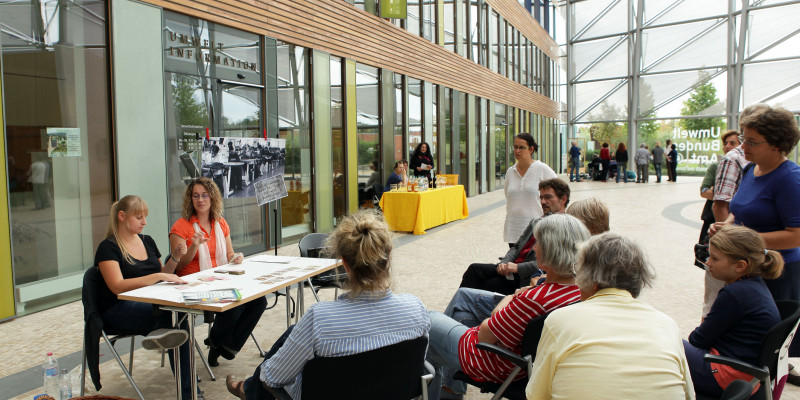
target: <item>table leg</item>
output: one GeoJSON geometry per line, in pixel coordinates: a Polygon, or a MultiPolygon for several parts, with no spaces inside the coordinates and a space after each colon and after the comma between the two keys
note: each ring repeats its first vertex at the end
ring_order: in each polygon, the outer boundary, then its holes
{"type": "Polygon", "coordinates": [[[286,307],[287,328],[288,329],[291,325],[291,321],[290,300],[290,286],[285,287],[286,307]]]}
{"type": "MultiPolygon", "coordinates": [[[[180,399],[182,395],[182,383],[181,379],[180,358],[180,351],[179,347],[174,349],[174,355],[175,359],[174,362],[174,374],[176,381],[176,399],[180,399]]],[[[177,329],[179,329],[179,318],[178,314],[176,310],[171,310],[173,326],[177,329]]],[[[162,351],[162,367],[163,365],[163,350],[162,351]]]]}
{"type": "Polygon", "coordinates": [[[305,280],[298,283],[297,292],[298,304],[296,315],[295,323],[297,323],[304,313],[304,286],[305,280]]]}
{"type": "Polygon", "coordinates": [[[189,361],[190,367],[191,381],[192,399],[197,400],[197,378],[194,359],[195,355],[194,348],[195,335],[194,330],[195,318],[195,314],[191,312],[188,312],[188,326],[190,345],[188,346],[189,350],[189,361]]]}

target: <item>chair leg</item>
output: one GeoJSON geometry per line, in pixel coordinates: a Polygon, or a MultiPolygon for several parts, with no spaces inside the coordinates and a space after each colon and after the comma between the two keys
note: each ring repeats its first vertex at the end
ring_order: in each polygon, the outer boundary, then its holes
{"type": "Polygon", "coordinates": [[[135,336],[131,336],[130,344],[129,363],[129,369],[128,369],[130,374],[133,375],[133,371],[132,367],[133,367],[134,348],[135,343],[134,342],[135,336]]]}
{"type": "Polygon", "coordinates": [[[252,332],[251,333],[250,335],[254,342],[254,343],[258,350],[260,355],[262,358],[265,357],[266,354],[262,349],[258,341],[252,332]]]}
{"type": "Polygon", "coordinates": [[[312,284],[310,277],[309,279],[308,277],[307,282],[309,285],[316,300],[316,302],[319,302],[320,300],[317,291],[318,289],[314,287],[313,282],[312,284]]]}
{"type": "Polygon", "coordinates": [[[491,400],[500,400],[503,396],[503,394],[509,385],[513,382],[513,378],[520,372],[521,368],[516,366],[511,372],[506,380],[502,384],[495,393],[491,400]]]}
{"type": "Polygon", "coordinates": [[[87,366],[87,359],[85,346],[85,342],[84,340],[82,355],[82,369],[81,380],[80,397],[84,397],[85,389],[86,374],[87,366]]]}
{"type": "Polygon", "coordinates": [[[165,365],[165,358],[166,350],[162,349],[161,352],[161,367],[163,368],[165,365]]]}
{"type": "Polygon", "coordinates": [[[216,381],[216,379],[215,375],[212,371],[204,353],[198,343],[197,340],[194,340],[194,344],[197,351],[206,369],[209,374],[212,381],[216,381]]]}
{"type": "Polygon", "coordinates": [[[134,381],[131,375],[116,351],[111,341],[105,333],[106,332],[102,332],[102,335],[106,342],[109,348],[111,353],[114,357],[117,362],[128,380],[138,395],[139,399],[144,400],[144,396],[143,395],[134,381]]]}

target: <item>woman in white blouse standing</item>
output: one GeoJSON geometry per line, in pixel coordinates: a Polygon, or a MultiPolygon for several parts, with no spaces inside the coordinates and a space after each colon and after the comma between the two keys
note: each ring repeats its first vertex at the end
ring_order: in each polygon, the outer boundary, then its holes
{"type": "Polygon", "coordinates": [[[504,241],[513,246],[532,219],[542,216],[543,212],[540,204],[538,186],[540,181],[557,177],[556,173],[547,165],[540,161],[533,159],[533,154],[538,151],[539,147],[530,133],[521,133],[515,136],[513,144],[513,151],[516,163],[507,170],[504,190],[507,201],[507,213],[503,231],[504,241]]]}

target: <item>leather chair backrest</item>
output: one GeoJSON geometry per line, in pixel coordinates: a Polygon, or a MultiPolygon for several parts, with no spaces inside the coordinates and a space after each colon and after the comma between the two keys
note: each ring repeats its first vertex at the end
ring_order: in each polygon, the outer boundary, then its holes
{"type": "Polygon", "coordinates": [[[340,357],[328,357],[316,358],[308,362],[303,370],[302,399],[362,399],[407,400],[421,395],[421,376],[425,375],[424,360],[429,338],[423,336],[417,338],[358,354],[340,357]]]}

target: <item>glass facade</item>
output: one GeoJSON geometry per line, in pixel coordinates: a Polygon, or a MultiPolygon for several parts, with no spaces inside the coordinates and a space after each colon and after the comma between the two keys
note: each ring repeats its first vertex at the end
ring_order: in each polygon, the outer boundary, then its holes
{"type": "MultiPolygon", "coordinates": [[[[268,137],[286,140],[284,180],[289,196],[264,208],[253,195],[243,195],[231,179],[242,167],[231,164],[210,172],[223,193],[225,214],[235,249],[250,254],[268,249],[270,243],[294,241],[311,232],[329,229],[315,218],[337,220],[359,206],[367,205],[367,189],[376,183],[383,187],[387,164],[408,156],[421,141],[429,142],[439,173],[456,173],[471,195],[502,187],[508,164],[508,139],[514,130],[513,111],[508,106],[409,75],[389,71],[296,44],[284,42],[153,6],[148,15],[160,23],[161,46],[147,57],[156,96],[163,96],[165,187],[152,190],[164,196],[153,205],[165,213],[169,226],[180,217],[185,184],[204,172],[202,153],[205,137],[222,152],[243,151],[243,139],[268,137]],[[330,160],[314,143],[330,134],[330,160]],[[279,221],[272,221],[271,206],[279,209],[279,221]],[[270,224],[279,226],[278,238],[273,239],[270,224]],[[327,78],[330,83],[330,109],[327,105],[327,78]],[[320,56],[330,63],[320,66],[320,56]],[[324,115],[325,123],[313,115],[324,115]]],[[[111,30],[106,22],[107,2],[83,0],[68,6],[56,1],[24,2],[0,0],[0,11],[5,127],[14,278],[18,314],[76,297],[82,271],[93,263],[94,250],[105,234],[109,204],[120,195],[121,182],[136,174],[115,172],[114,154],[113,105],[109,67],[116,58],[107,51],[122,48],[106,42],[111,30]],[[36,285],[54,279],[67,279],[49,293],[36,285]]],[[[391,23],[542,93],[549,84],[545,66],[553,62],[484,0],[408,0],[406,18],[391,23]]],[[[378,0],[349,2],[355,7],[379,16],[378,0]]],[[[119,86],[118,96],[130,96],[131,86],[119,86]]],[[[126,140],[134,129],[125,124],[126,140]]],[[[136,95],[153,94],[143,89],[136,95]]],[[[248,172],[241,179],[253,180],[248,172]]]]}
{"type": "Polygon", "coordinates": [[[286,140],[285,179],[289,196],[281,200],[282,224],[282,236],[284,240],[301,237],[305,234],[313,231],[312,204],[313,206],[311,137],[310,128],[310,98],[308,76],[310,49],[278,41],[277,53],[278,125],[280,138],[286,140]]]}
{"type": "Polygon", "coordinates": [[[21,315],[79,298],[82,272],[94,264],[94,249],[106,236],[109,206],[114,198],[112,148],[111,143],[108,59],[106,2],[77,0],[68,7],[58,1],[18,2],[0,0],[0,43],[2,51],[6,147],[12,260],[17,315],[21,315]]]}
{"type": "Polygon", "coordinates": [[[613,143],[626,142],[631,149],[643,143],[650,146],[671,139],[677,144],[679,155],[678,172],[685,174],[704,174],[706,167],[721,156],[720,134],[728,129],[736,129],[739,112],[748,105],[759,102],[782,106],[797,113],[800,109],[800,86],[795,72],[800,63],[800,42],[790,21],[800,10],[799,1],[773,2],[724,2],[624,1],[570,1],[564,4],[569,29],[566,33],[565,49],[569,58],[566,92],[568,108],[568,137],[587,141],[587,149],[596,148],[604,142],[613,143]]]}
{"type": "Polygon", "coordinates": [[[197,176],[197,166],[201,166],[202,175],[212,177],[222,193],[225,216],[231,230],[230,235],[234,248],[247,254],[266,250],[267,229],[265,209],[257,204],[255,193],[243,193],[248,189],[254,192],[254,187],[234,183],[240,174],[239,181],[246,184],[260,172],[259,158],[261,151],[239,140],[243,138],[258,138],[264,135],[264,86],[261,80],[262,64],[259,36],[167,11],[164,17],[164,58],[167,110],[167,174],[169,219],[171,223],[182,217],[183,199],[186,183],[197,176]],[[205,138],[209,138],[226,160],[217,168],[207,160],[201,160],[205,138]],[[234,152],[241,155],[242,166],[230,161],[227,155],[234,152]],[[193,160],[195,168],[187,168],[186,157],[193,160]]]}

